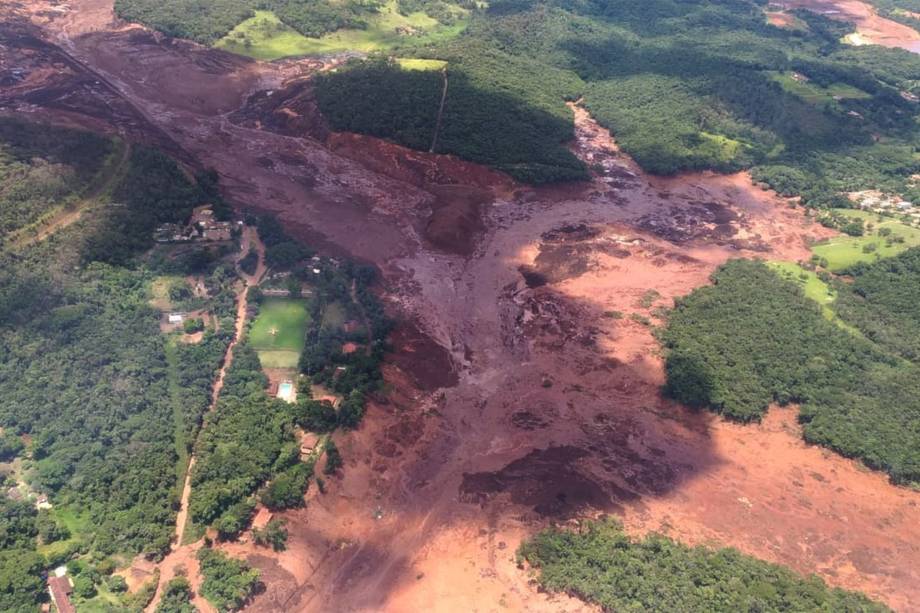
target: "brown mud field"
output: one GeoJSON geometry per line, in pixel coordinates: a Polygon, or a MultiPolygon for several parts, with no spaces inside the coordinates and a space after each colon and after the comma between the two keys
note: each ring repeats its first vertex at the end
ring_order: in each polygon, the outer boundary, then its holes
{"type": "Polygon", "coordinates": [[[880,16],[872,5],[862,0],[783,0],[782,5],[788,10],[799,8],[807,9],[834,19],[839,19],[855,24],[857,32],[866,43],[875,44],[887,47],[904,49],[916,53],[920,53],[920,32],[908,26],[880,16]]]}
{"type": "Polygon", "coordinates": [[[56,5],[33,0],[12,5],[0,33],[26,29],[41,46],[4,45],[3,66],[28,64],[28,80],[15,91],[0,90],[0,111],[124,133],[133,140],[163,140],[197,165],[217,169],[225,196],[240,209],[274,213],[292,232],[317,247],[369,261],[381,269],[381,298],[401,324],[391,340],[394,350],[384,366],[386,389],[375,397],[360,430],[335,435],[346,467],[327,482],[325,495],[311,487],[305,508],[285,513],[291,538],[284,553],[254,547],[247,537],[222,546],[262,569],[265,587],[248,606],[250,611],[587,610],[578,600],[539,593],[513,560],[521,539],[548,524],[604,513],[617,514],[636,535],[654,529],[686,542],[730,546],[805,573],[817,573],[833,585],[862,590],[902,611],[917,610],[920,594],[920,493],[891,486],[884,476],[802,441],[793,408],[774,409],[760,425],[738,426],[709,414],[691,412],[660,397],[663,366],[651,328],[674,299],[705,283],[716,266],[735,256],[799,261],[809,256],[808,243],[830,234],[786,201],[753,185],[747,175],[690,174],[666,179],[647,176],[618,151],[610,135],[577,106],[575,152],[600,170],[589,183],[536,189],[517,185],[497,173],[444,156],[413,152],[369,138],[327,133],[310,100],[309,76],[333,61],[252,62],[160,37],[112,18],[111,0],[82,0],[56,5]],[[65,65],[67,88],[83,91],[88,80],[114,104],[60,105],[47,92],[60,84],[57,65],[65,65]]]}

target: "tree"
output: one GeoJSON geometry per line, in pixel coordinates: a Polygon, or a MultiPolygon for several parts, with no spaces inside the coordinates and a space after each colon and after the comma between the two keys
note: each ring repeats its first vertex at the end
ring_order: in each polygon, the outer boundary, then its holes
{"type": "Polygon", "coordinates": [[[343,463],[342,457],[334,441],[330,438],[325,446],[326,464],[323,472],[328,475],[334,474],[336,472],[342,467],[343,463]]]}
{"type": "Polygon", "coordinates": [[[262,503],[272,511],[300,507],[304,505],[304,495],[308,487],[313,471],[312,463],[298,463],[276,476],[262,492],[260,498],[262,503]]]}
{"type": "Polygon", "coordinates": [[[209,548],[202,548],[197,555],[200,565],[201,572],[204,578],[201,587],[201,594],[221,612],[234,610],[242,607],[251,595],[259,583],[260,574],[258,570],[252,569],[242,561],[230,557],[220,551],[209,548]]]}
{"type": "Polygon", "coordinates": [[[83,574],[73,576],[73,592],[77,597],[85,599],[93,598],[97,593],[95,585],[91,577],[83,574]]]}
{"type": "Polygon", "coordinates": [[[365,401],[364,394],[359,390],[355,389],[350,392],[348,396],[344,399],[339,408],[338,415],[339,426],[349,429],[356,428],[363,417],[365,410],[365,401]]]}
{"type": "Polygon", "coordinates": [[[253,539],[256,545],[263,546],[271,546],[274,551],[279,552],[285,550],[288,537],[288,532],[286,528],[286,521],[275,518],[268,522],[263,529],[253,529],[253,539]]]}
{"type": "Polygon", "coordinates": [[[156,609],[156,613],[195,613],[196,609],[190,602],[192,596],[190,583],[186,577],[182,576],[177,576],[170,580],[165,587],[160,601],[156,609]]]}

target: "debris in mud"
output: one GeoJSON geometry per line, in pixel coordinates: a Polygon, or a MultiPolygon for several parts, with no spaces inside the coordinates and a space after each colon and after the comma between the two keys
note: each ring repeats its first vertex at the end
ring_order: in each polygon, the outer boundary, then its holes
{"type": "Polygon", "coordinates": [[[527,410],[521,410],[511,414],[511,423],[517,428],[525,430],[533,430],[545,428],[549,426],[549,422],[537,415],[527,410]]]}
{"type": "Polygon", "coordinates": [[[590,453],[574,446],[557,446],[533,451],[496,472],[465,473],[460,488],[460,498],[462,502],[483,504],[500,494],[507,493],[513,503],[530,507],[538,514],[544,516],[567,517],[587,508],[609,511],[619,508],[602,486],[584,474],[578,463],[590,453]]]}
{"type": "Polygon", "coordinates": [[[415,322],[407,321],[397,326],[389,338],[394,351],[387,355],[387,360],[412,377],[416,385],[422,390],[431,391],[455,386],[458,381],[458,376],[449,352],[421,330],[415,322]]]}
{"type": "Polygon", "coordinates": [[[693,241],[703,241],[718,245],[761,252],[769,251],[769,245],[765,244],[758,236],[745,236],[748,226],[745,219],[727,204],[716,202],[689,201],[682,205],[670,204],[663,213],[648,213],[638,218],[636,225],[641,229],[675,244],[684,244],[693,241]]]}
{"type": "Polygon", "coordinates": [[[518,269],[525,281],[528,288],[537,288],[546,285],[548,281],[547,277],[543,274],[529,266],[523,265],[518,269]]]}

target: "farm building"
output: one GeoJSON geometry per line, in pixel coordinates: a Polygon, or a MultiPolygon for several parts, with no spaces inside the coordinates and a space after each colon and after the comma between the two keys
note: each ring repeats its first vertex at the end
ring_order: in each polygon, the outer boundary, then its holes
{"type": "Polygon", "coordinates": [[[180,313],[170,313],[167,318],[169,324],[181,324],[184,319],[184,315],[180,313]]]}

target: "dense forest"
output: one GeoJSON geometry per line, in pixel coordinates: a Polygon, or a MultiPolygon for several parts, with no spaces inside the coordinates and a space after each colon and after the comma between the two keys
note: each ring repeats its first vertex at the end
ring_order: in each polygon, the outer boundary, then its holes
{"type": "MultiPolygon", "coordinates": [[[[110,189],[122,202],[89,208],[79,220],[44,241],[6,249],[0,255],[0,422],[3,431],[4,462],[20,455],[19,464],[6,465],[7,484],[31,495],[47,495],[54,508],[10,525],[5,519],[0,532],[23,534],[0,559],[0,597],[2,610],[30,610],[44,593],[44,586],[21,572],[58,564],[76,554],[90,554],[94,567],[83,575],[81,595],[95,594],[93,584],[103,581],[101,569],[112,570],[109,555],[145,552],[155,556],[166,550],[172,537],[180,469],[209,400],[210,386],[228,338],[209,329],[200,345],[175,344],[159,330],[161,314],[150,305],[150,287],[159,261],[146,262],[141,252],[150,245],[149,228],[159,220],[183,218],[210,193],[209,183],[193,184],[168,157],[142,147],[131,154],[128,166],[110,189]]],[[[77,155],[81,161],[71,163],[76,176],[91,177],[100,170],[113,144],[65,130],[57,140],[44,129],[22,124],[16,147],[31,159],[56,160],[56,156],[77,155]]],[[[233,317],[226,300],[234,274],[213,264],[203,270],[216,317],[233,317]]],[[[14,514],[35,510],[32,500],[14,514]]],[[[15,190],[13,178],[4,187],[15,190]]],[[[28,181],[28,175],[9,175],[28,181]]]]}
{"type": "Polygon", "coordinates": [[[920,280],[920,248],[915,248],[893,258],[883,259],[875,263],[858,265],[845,272],[853,279],[852,284],[844,284],[834,305],[835,310],[841,318],[858,327],[867,338],[913,362],[920,363],[920,280]]]}
{"type": "Polygon", "coordinates": [[[662,535],[650,535],[640,539],[631,538],[614,519],[588,523],[577,531],[552,529],[541,532],[521,546],[518,555],[535,569],[540,587],[552,592],[566,592],[598,605],[605,611],[674,611],[702,613],[748,611],[841,611],[856,612],[889,611],[886,607],[858,593],[829,588],[818,576],[802,577],[783,567],[758,560],[732,549],[712,549],[703,546],[689,547],[662,535]]]}
{"type": "MultiPolygon", "coordinates": [[[[870,47],[849,47],[838,42],[852,27],[809,12],[796,13],[807,27],[803,32],[767,24],[761,3],[743,0],[673,2],[669,0],[591,2],[502,0],[475,14],[468,28],[455,40],[412,52],[420,57],[448,60],[449,86],[438,150],[503,169],[528,182],[576,179],[585,172],[561,145],[572,136],[572,119],[563,102],[580,98],[599,123],[611,129],[624,149],[647,170],[662,174],[705,168],[728,171],[752,167],[756,178],[789,195],[800,195],[814,205],[843,204],[840,192],[876,188],[919,199],[918,187],[909,178],[920,170],[914,151],[920,141],[917,102],[908,98],[917,88],[920,57],[907,51],[870,47]]],[[[360,79],[343,70],[316,82],[321,108],[335,128],[367,132],[418,148],[429,148],[436,83],[433,75],[408,74],[357,64],[360,79]],[[378,105],[369,105],[364,93],[370,87],[383,92],[378,105]],[[415,104],[404,104],[398,92],[405,92],[415,104]]]]}
{"type": "MultiPolygon", "coordinates": [[[[307,37],[315,37],[344,28],[362,29],[367,27],[367,20],[381,9],[384,3],[380,0],[210,0],[206,3],[195,0],[115,0],[115,10],[118,17],[146,25],[171,36],[189,39],[204,44],[213,44],[226,35],[241,22],[253,16],[256,10],[272,11],[285,24],[307,37]]],[[[453,22],[455,11],[452,7],[456,4],[439,0],[404,0],[395,4],[401,13],[424,12],[445,25],[453,22]]]]}
{"type": "Polygon", "coordinates": [[[902,342],[896,336],[916,329],[916,311],[903,311],[911,293],[916,295],[916,250],[890,262],[883,261],[860,272],[852,289],[841,284],[841,303],[850,305],[840,311],[841,317],[880,341],[875,343],[824,318],[817,304],[804,296],[797,284],[782,279],[760,261],[732,260],[713,275],[713,286],[700,288],[678,301],[661,336],[667,351],[667,393],[690,407],[708,407],[736,420],[749,421],[758,419],[770,404],[800,403],[805,438],[889,473],[895,482],[920,482],[920,365],[902,360],[899,354],[911,356],[913,340],[902,342]]]}

